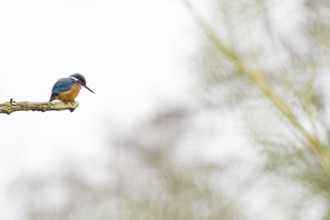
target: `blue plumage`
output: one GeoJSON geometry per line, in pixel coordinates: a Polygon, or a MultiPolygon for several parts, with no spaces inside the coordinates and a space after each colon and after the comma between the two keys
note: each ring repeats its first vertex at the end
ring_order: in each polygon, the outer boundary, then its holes
{"type": "Polygon", "coordinates": [[[54,85],[52,89],[52,95],[57,95],[61,93],[62,92],[70,90],[74,83],[74,81],[70,78],[62,78],[58,80],[54,85]]]}
{"type": "Polygon", "coordinates": [[[78,73],[73,74],[69,76],[71,77],[63,78],[59,79],[53,86],[51,95],[50,102],[56,99],[66,102],[67,101],[74,101],[74,98],[79,94],[81,86],[85,87],[85,88],[94,93],[86,84],[86,80],[84,76],[78,73]]]}
{"type": "Polygon", "coordinates": [[[81,84],[86,85],[86,81],[85,77],[81,74],[80,73],[76,73],[69,76],[72,78],[74,78],[78,80],[81,84]]]}

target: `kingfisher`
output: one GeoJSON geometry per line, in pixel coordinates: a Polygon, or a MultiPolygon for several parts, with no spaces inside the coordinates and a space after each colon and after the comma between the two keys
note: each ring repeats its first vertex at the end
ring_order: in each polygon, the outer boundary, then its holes
{"type": "Polygon", "coordinates": [[[67,103],[68,102],[75,102],[75,99],[78,95],[80,91],[82,86],[84,87],[91,92],[95,94],[86,84],[86,80],[84,76],[83,75],[79,73],[74,73],[76,74],[73,74],[68,77],[57,80],[55,84],[53,85],[52,92],[49,102],[53,101],[54,100],[59,100],[67,103]]]}

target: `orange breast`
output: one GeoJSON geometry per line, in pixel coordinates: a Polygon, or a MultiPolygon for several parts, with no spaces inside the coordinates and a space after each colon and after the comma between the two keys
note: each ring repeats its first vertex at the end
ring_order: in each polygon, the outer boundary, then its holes
{"type": "Polygon", "coordinates": [[[57,97],[57,99],[58,99],[65,102],[70,102],[75,100],[75,99],[78,95],[81,89],[81,86],[76,84],[74,84],[70,90],[60,93],[57,97]]]}

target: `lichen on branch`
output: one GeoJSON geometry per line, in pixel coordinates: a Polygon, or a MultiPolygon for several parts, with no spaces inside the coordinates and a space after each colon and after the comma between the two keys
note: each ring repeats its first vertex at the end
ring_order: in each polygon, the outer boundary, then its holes
{"type": "Polygon", "coordinates": [[[8,114],[8,115],[12,113],[12,112],[21,111],[39,111],[43,112],[48,111],[55,111],[70,110],[70,112],[72,112],[79,106],[79,102],[67,102],[69,103],[61,102],[26,102],[28,101],[18,102],[12,100],[14,99],[10,99],[10,102],[0,103],[0,113],[8,114]]]}

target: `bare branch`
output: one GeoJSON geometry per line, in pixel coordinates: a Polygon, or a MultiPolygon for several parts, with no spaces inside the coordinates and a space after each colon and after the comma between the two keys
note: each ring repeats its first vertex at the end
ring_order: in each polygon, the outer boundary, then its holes
{"type": "Polygon", "coordinates": [[[55,111],[69,110],[72,112],[79,106],[79,102],[70,102],[66,103],[62,102],[26,102],[28,101],[22,102],[16,102],[12,100],[14,99],[10,99],[10,102],[0,103],[0,113],[8,114],[8,115],[16,111],[39,111],[43,112],[48,111],[52,111],[57,110],[55,111]]]}

